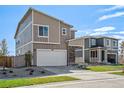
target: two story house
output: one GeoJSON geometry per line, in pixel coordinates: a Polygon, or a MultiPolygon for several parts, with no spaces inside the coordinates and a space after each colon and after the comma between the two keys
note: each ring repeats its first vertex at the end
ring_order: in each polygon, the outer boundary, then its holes
{"type": "Polygon", "coordinates": [[[67,44],[67,40],[74,39],[75,37],[75,31],[77,31],[73,29],[72,30],[73,26],[63,21],[48,15],[44,13],[31,8],[26,12],[26,13],[19,23],[14,37],[15,38],[16,46],[16,56],[23,55],[29,51],[33,53],[32,54],[33,56],[31,65],[38,66],[63,66],[69,64],[67,63],[69,51],[67,51],[68,46],[67,44]]]}
{"type": "Polygon", "coordinates": [[[118,62],[118,39],[110,37],[102,36],[85,36],[80,38],[74,39],[69,40],[69,46],[77,47],[75,49],[75,62],[78,63],[84,62],[93,63],[95,62],[100,63],[108,63],[117,64],[118,62]]]}

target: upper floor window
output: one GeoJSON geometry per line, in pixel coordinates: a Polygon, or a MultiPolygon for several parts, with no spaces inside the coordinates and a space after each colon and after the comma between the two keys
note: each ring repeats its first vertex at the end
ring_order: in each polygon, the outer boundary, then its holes
{"type": "Polygon", "coordinates": [[[110,42],[111,42],[108,38],[106,41],[106,45],[109,46],[110,46],[110,42]]]}
{"type": "Polygon", "coordinates": [[[93,46],[96,45],[96,39],[91,39],[91,42],[93,46]]]}
{"type": "Polygon", "coordinates": [[[113,46],[117,46],[118,45],[116,40],[113,40],[113,46]]]}
{"type": "Polygon", "coordinates": [[[66,35],[67,33],[67,29],[66,28],[62,28],[62,35],[66,35]]]}
{"type": "Polygon", "coordinates": [[[39,26],[39,36],[48,36],[48,29],[49,31],[48,27],[49,26],[39,26]]]}

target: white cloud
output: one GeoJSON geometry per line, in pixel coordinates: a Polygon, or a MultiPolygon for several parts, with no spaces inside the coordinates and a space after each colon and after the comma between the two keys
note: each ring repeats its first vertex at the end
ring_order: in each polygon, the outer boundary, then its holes
{"type": "Polygon", "coordinates": [[[100,21],[112,18],[122,16],[124,15],[124,12],[117,12],[114,14],[108,15],[104,15],[99,18],[99,22],[100,21]]]}
{"type": "Polygon", "coordinates": [[[108,31],[115,30],[115,27],[109,26],[105,26],[107,27],[103,27],[95,29],[94,30],[94,31],[99,32],[99,31],[102,32],[108,31]]]}
{"type": "Polygon", "coordinates": [[[121,9],[124,8],[124,6],[120,5],[115,5],[115,6],[108,8],[107,8],[102,11],[112,11],[117,9],[121,9]]]}
{"type": "Polygon", "coordinates": [[[112,35],[112,37],[119,39],[120,39],[124,40],[124,36],[116,35],[112,35]]]}
{"type": "Polygon", "coordinates": [[[107,34],[107,32],[95,32],[90,34],[88,34],[92,36],[103,35],[107,34]]]}
{"type": "Polygon", "coordinates": [[[117,32],[120,34],[124,34],[124,31],[119,31],[121,32],[117,32]]]}

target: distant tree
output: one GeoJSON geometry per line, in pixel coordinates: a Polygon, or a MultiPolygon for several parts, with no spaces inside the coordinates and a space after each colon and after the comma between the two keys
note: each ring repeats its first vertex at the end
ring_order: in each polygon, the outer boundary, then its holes
{"type": "MultiPolygon", "coordinates": [[[[6,57],[7,56],[9,52],[8,51],[7,43],[6,39],[3,39],[0,45],[1,47],[0,52],[0,56],[5,56],[6,57]]],[[[5,64],[6,60],[4,60],[3,65],[3,70],[5,70],[5,64]]]]}
{"type": "Polygon", "coordinates": [[[7,56],[9,52],[8,51],[7,43],[6,39],[3,39],[0,45],[1,46],[0,53],[1,56],[7,56]]]}
{"type": "MultiPolygon", "coordinates": [[[[121,60],[123,63],[124,59],[124,42],[123,40],[120,44],[120,56],[122,60],[121,60]]],[[[124,68],[123,71],[121,72],[124,72],[124,68]]]]}
{"type": "Polygon", "coordinates": [[[122,58],[124,54],[124,42],[123,40],[120,44],[120,52],[122,58]]]}

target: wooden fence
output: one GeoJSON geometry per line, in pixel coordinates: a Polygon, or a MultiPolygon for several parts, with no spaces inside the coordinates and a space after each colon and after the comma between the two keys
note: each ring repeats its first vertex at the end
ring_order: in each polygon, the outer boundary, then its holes
{"type": "Polygon", "coordinates": [[[8,68],[13,67],[22,67],[26,66],[25,60],[25,56],[23,55],[19,55],[21,56],[0,56],[0,67],[3,67],[4,66],[8,68]]]}
{"type": "Polygon", "coordinates": [[[21,56],[14,56],[13,67],[22,67],[26,66],[25,61],[25,56],[23,55],[19,55],[21,56]]]}
{"type": "Polygon", "coordinates": [[[0,66],[4,67],[2,66],[8,67],[8,68],[13,66],[13,61],[14,57],[12,56],[0,56],[0,66]]]}

